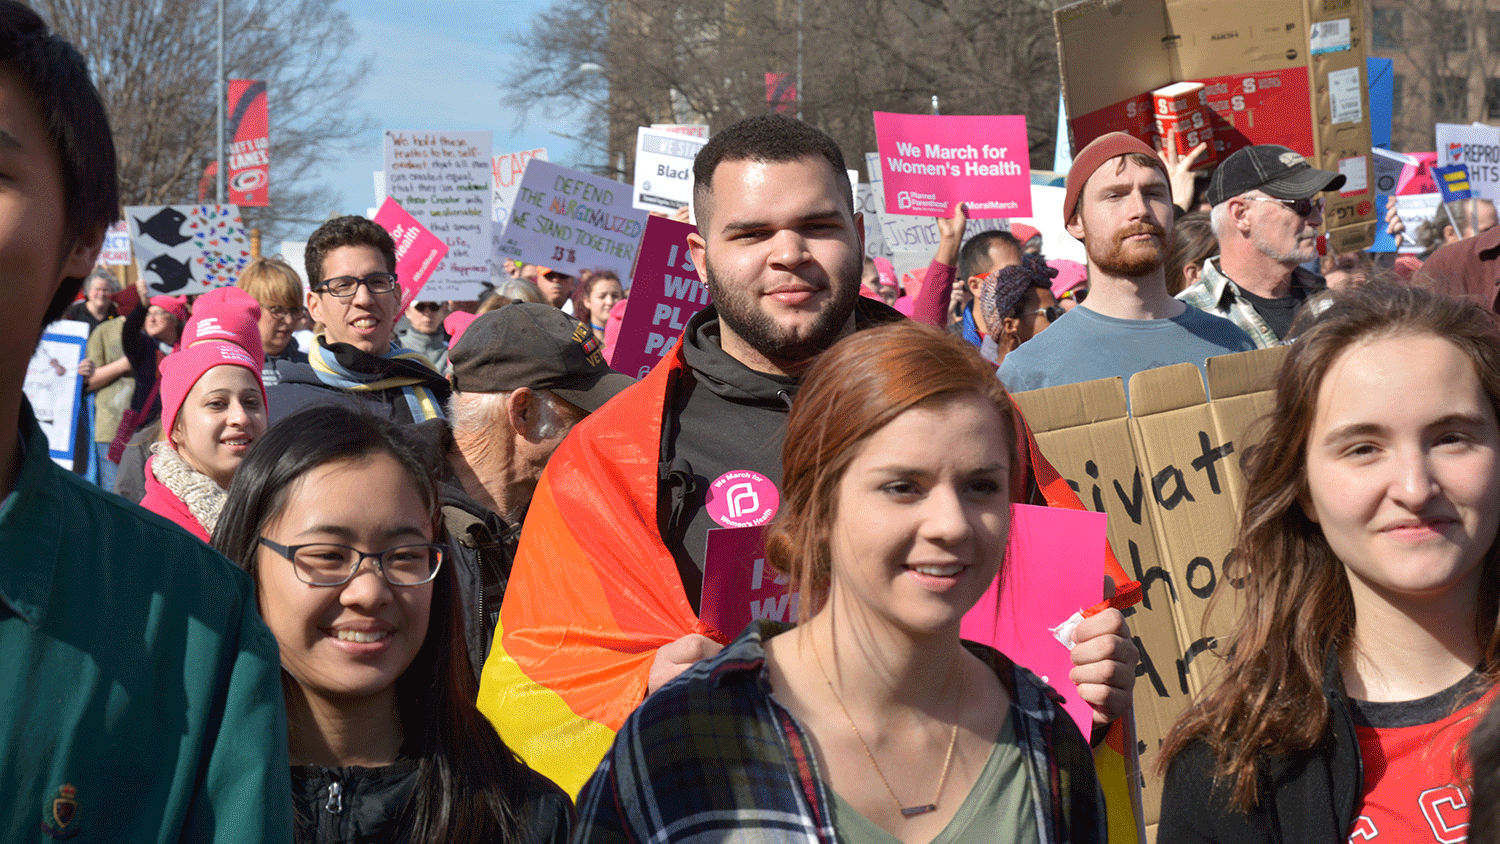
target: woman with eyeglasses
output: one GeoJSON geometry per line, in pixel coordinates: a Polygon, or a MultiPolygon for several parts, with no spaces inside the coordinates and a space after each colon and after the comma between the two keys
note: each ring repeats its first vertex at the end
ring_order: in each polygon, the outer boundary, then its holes
{"type": "Polygon", "coordinates": [[[1021,264],[1002,268],[993,272],[981,285],[979,306],[991,331],[981,348],[981,353],[998,365],[1008,353],[1046,328],[1064,313],[1051,291],[1051,281],[1059,272],[1048,266],[1040,255],[1024,255],[1021,264]]]}
{"type": "Polygon", "coordinates": [[[353,408],[323,405],[298,412],[271,428],[238,471],[213,544],[250,574],[256,585],[259,608],[281,651],[297,841],[565,842],[571,823],[572,807],[563,792],[519,761],[475,707],[476,684],[464,645],[462,612],[453,570],[444,565],[437,494],[431,479],[394,424],[353,408]]]}
{"type": "Polygon", "coordinates": [[[276,367],[279,360],[306,364],[308,355],[297,347],[293,333],[305,313],[303,287],[293,268],[283,261],[273,258],[256,258],[242,271],[236,285],[247,292],[261,305],[259,327],[265,357],[262,373],[263,384],[270,386],[280,382],[276,367]]]}

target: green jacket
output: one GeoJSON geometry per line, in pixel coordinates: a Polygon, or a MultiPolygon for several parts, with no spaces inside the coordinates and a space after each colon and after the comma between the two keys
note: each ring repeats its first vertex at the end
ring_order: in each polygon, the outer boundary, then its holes
{"type": "Polygon", "coordinates": [[[24,454],[15,489],[0,505],[0,840],[8,842],[127,842],[220,841],[291,842],[292,832],[287,736],[276,643],[258,616],[251,581],[219,555],[168,522],[93,486],[54,465],[28,403],[20,419],[24,454]]]}

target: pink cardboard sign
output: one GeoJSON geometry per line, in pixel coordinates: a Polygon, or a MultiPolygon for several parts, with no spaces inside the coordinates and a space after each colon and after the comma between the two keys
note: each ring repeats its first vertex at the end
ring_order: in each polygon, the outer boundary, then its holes
{"type": "Polygon", "coordinates": [[[949,218],[957,202],[966,202],[970,219],[1031,217],[1029,151],[1024,115],[964,116],[913,115],[874,112],[887,212],[898,214],[949,218]]]}
{"type": "Polygon", "coordinates": [[[416,220],[393,198],[387,196],[372,220],[390,233],[395,243],[396,271],[402,290],[401,308],[403,312],[416,300],[421,290],[448,252],[448,245],[416,220]]]}
{"type": "Polygon", "coordinates": [[[615,370],[637,378],[642,377],[669,352],[690,318],[709,303],[708,289],[698,278],[685,239],[696,227],[663,217],[651,216],[647,221],[641,240],[629,293],[630,304],[623,317],[611,364],[615,370]]]}
{"type": "Polygon", "coordinates": [[[708,531],[700,612],[701,620],[729,637],[737,636],[750,621],[761,618],[792,623],[796,619],[798,594],[788,591],[788,579],[767,565],[764,552],[764,526],[712,528],[708,531]]]}
{"type": "Polygon", "coordinates": [[[1091,732],[1093,712],[1068,679],[1072,667],[1070,651],[1050,633],[1077,612],[1097,604],[1102,598],[1106,517],[1103,513],[1026,505],[1013,505],[1007,558],[1002,574],[961,622],[961,637],[992,646],[1033,671],[1066,698],[1065,707],[1087,737],[1091,732]]]}

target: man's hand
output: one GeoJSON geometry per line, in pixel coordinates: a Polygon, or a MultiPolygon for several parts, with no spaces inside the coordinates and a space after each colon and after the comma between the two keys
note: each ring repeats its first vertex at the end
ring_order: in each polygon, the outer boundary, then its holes
{"type": "Polygon", "coordinates": [[[949,218],[934,218],[941,237],[935,260],[950,266],[956,266],[967,222],[966,206],[962,201],[955,205],[954,214],[949,218]]]}
{"type": "MultiPolygon", "coordinates": [[[[1074,631],[1071,659],[1075,667],[1070,671],[1069,678],[1077,687],[1080,697],[1093,708],[1095,725],[1105,725],[1126,714],[1131,708],[1136,666],[1139,660],[1139,653],[1131,638],[1122,613],[1118,609],[1110,608],[1082,621],[1074,631]]],[[[1112,579],[1105,577],[1105,598],[1113,597],[1115,589],[1112,579]]]]}
{"type": "Polygon", "coordinates": [[[663,685],[680,674],[696,661],[714,656],[722,650],[723,646],[701,634],[688,634],[658,649],[651,666],[648,678],[647,695],[652,694],[663,685]]]}
{"type": "Polygon", "coordinates": [[[1166,164],[1174,205],[1192,212],[1191,205],[1194,187],[1194,176],[1192,168],[1208,149],[1207,142],[1199,143],[1184,157],[1179,157],[1176,152],[1175,137],[1169,137],[1164,145],[1162,156],[1166,164]]]}

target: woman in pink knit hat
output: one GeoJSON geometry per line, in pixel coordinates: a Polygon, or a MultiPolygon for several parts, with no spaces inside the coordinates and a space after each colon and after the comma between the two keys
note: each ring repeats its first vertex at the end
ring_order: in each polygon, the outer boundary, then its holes
{"type": "Polygon", "coordinates": [[[257,326],[259,305],[240,289],[223,288],[202,296],[183,333],[181,348],[164,358],[160,366],[163,434],[146,465],[143,507],[164,516],[207,543],[216,524],[235,471],[267,424],[265,394],[261,378],[262,348],[257,326]]]}

